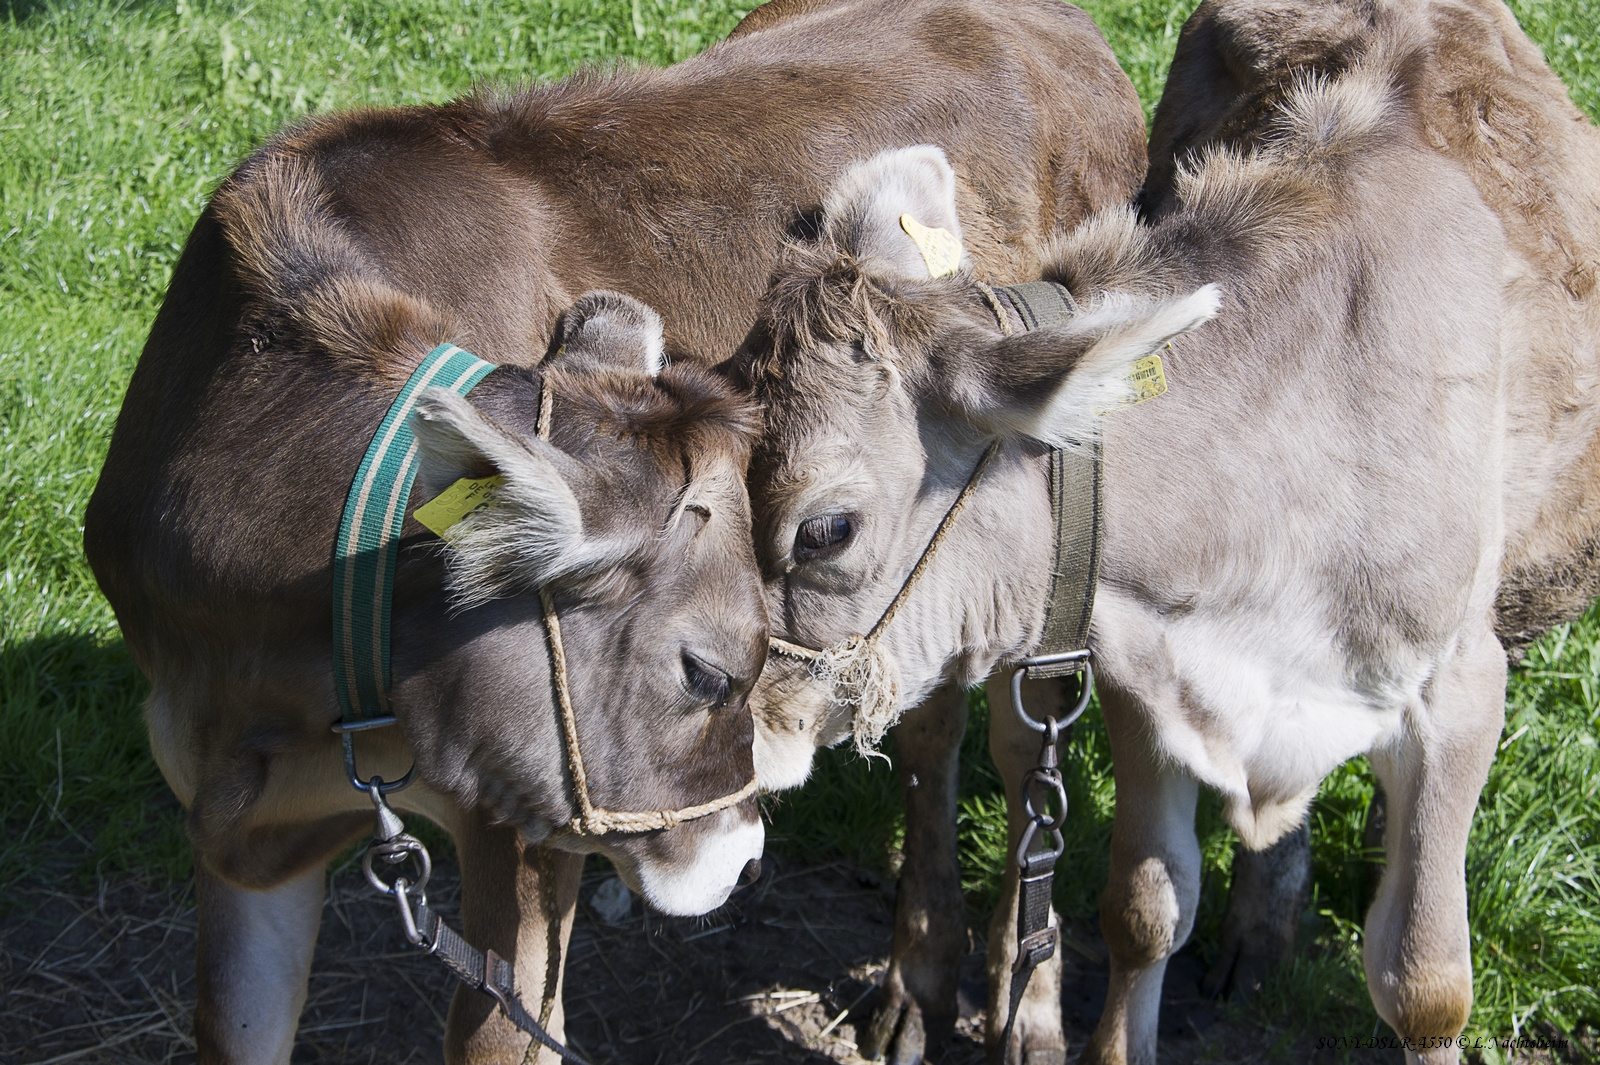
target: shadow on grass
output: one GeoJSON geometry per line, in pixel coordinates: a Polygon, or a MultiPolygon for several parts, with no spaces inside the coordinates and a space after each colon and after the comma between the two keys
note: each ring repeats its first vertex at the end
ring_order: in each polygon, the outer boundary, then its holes
{"type": "Polygon", "coordinates": [[[0,20],[12,23],[23,23],[47,10],[49,6],[48,0],[0,0],[0,20]]]}
{"type": "Polygon", "coordinates": [[[0,644],[0,873],[0,887],[24,878],[93,876],[97,871],[187,875],[189,858],[181,826],[182,809],[168,791],[149,752],[140,705],[147,688],[122,643],[77,631],[0,644]]]}
{"type": "MultiPolygon", "coordinates": [[[[70,6],[62,0],[0,0],[0,21],[20,25],[37,18],[48,17],[53,11],[70,6]]],[[[166,8],[170,6],[167,0],[113,0],[103,6],[111,13],[166,8]]]]}

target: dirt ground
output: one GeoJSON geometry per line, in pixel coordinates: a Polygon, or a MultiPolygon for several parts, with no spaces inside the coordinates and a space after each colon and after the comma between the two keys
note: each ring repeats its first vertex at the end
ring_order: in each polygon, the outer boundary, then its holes
{"type": "MultiPolygon", "coordinates": [[[[868,873],[843,866],[790,867],[769,858],[762,878],[709,918],[671,919],[645,913],[638,900],[617,926],[604,925],[586,903],[610,873],[587,873],[567,969],[568,1036],[592,1065],[860,1062],[854,1038],[871,1015],[891,940],[892,888],[868,873]]],[[[194,909],[186,889],[154,894],[131,883],[105,885],[90,895],[25,890],[0,932],[0,1061],[7,1065],[192,1063],[194,909]]],[[[380,1065],[440,1061],[444,1015],[453,983],[436,962],[406,945],[390,904],[373,894],[353,865],[332,875],[295,1064],[380,1065]]],[[[1162,1017],[1162,1063],[1225,1061],[1238,1065],[1265,1060],[1263,1033],[1228,1031],[1217,1006],[1197,992],[1202,968],[1197,958],[1181,953],[1168,969],[1162,1017]]],[[[1068,928],[1062,996],[1070,1046],[1079,1051],[1105,998],[1105,951],[1092,928],[1068,928]]],[[[934,1061],[947,1065],[979,1065],[984,1059],[979,1039],[985,990],[981,953],[963,962],[959,1030],[934,1061]]],[[[452,861],[439,862],[429,900],[452,917],[459,884],[452,861]]],[[[1397,1053],[1364,1055],[1363,1061],[1400,1062],[1397,1053]]],[[[1275,1060],[1313,1061],[1298,1052],[1275,1060]]]]}

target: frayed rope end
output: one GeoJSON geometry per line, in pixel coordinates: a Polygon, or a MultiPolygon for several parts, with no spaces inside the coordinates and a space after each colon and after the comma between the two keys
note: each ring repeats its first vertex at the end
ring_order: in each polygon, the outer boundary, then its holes
{"type": "Polygon", "coordinates": [[[854,707],[853,732],[854,747],[863,757],[888,759],[877,748],[887,730],[895,724],[900,716],[900,684],[895,662],[882,652],[876,640],[855,636],[822,652],[813,663],[812,675],[832,686],[832,698],[836,703],[854,707]]]}

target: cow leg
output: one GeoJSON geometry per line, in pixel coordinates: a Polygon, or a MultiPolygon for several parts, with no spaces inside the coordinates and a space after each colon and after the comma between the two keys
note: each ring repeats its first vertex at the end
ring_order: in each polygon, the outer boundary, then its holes
{"type": "Polygon", "coordinates": [[[1222,925],[1220,954],[1204,980],[1205,993],[1212,996],[1228,995],[1240,999],[1251,996],[1269,973],[1292,957],[1300,918],[1310,902],[1312,876],[1309,824],[1304,824],[1262,852],[1251,851],[1241,844],[1236,848],[1228,905],[1222,925]]]}
{"type": "Polygon", "coordinates": [[[1386,827],[1386,799],[1381,782],[1378,782],[1368,808],[1362,839],[1365,867],[1363,881],[1363,906],[1369,910],[1376,897],[1386,862],[1380,857],[1373,857],[1382,853],[1384,834],[1386,827]]]}
{"type": "Polygon", "coordinates": [[[1193,825],[1199,785],[1191,776],[1164,762],[1144,738],[1142,717],[1112,691],[1100,689],[1113,758],[1116,795],[1109,878],[1101,903],[1101,927],[1110,952],[1110,977],[1106,1005],[1083,1061],[1097,1065],[1155,1065],[1162,982],[1169,956],[1185,942],[1192,928],[1200,887],[1201,856],[1193,825]]]}
{"type": "Polygon", "coordinates": [[[1418,1055],[1407,1051],[1408,1061],[1437,1065],[1459,1061],[1455,1047],[1426,1046],[1458,1035],[1466,1023],[1473,995],[1464,865],[1470,821],[1502,728],[1506,666],[1503,654],[1486,628],[1468,640],[1437,674],[1394,744],[1371,753],[1372,764],[1386,795],[1385,847],[1387,864],[1365,924],[1364,966],[1370,994],[1378,1013],[1401,1036],[1425,1047],[1418,1055]]]}
{"type": "MultiPolygon", "coordinates": [[[[1007,856],[1000,900],[989,930],[987,965],[989,982],[986,1039],[989,1061],[1006,1065],[1058,1065],[1066,1061],[1066,1044],[1060,1015],[1060,953],[1039,966],[1033,973],[1019,1007],[1009,1046],[1002,1044],[1010,1003],[1012,970],[1017,954],[1018,868],[1012,859],[1027,821],[1019,800],[1023,776],[1039,759],[1041,736],[1018,721],[1011,707],[1008,675],[1000,674],[990,679],[986,687],[990,709],[989,744],[991,756],[1002,777],[1008,812],[1007,856]]],[[[1024,681],[1024,703],[1035,717],[1050,713],[1061,718],[1065,709],[1065,687],[1061,681],[1024,681]]],[[[1058,874],[1071,875],[1070,870],[1058,869],[1058,874]]]]}
{"type": "Polygon", "coordinates": [[[320,863],[267,891],[236,887],[207,870],[203,861],[195,861],[198,937],[196,958],[197,1000],[194,1019],[198,1058],[202,1065],[288,1065],[306,990],[325,894],[324,868],[320,863]]]}
{"type": "MultiPolygon", "coordinates": [[[[462,874],[462,930],[466,940],[479,950],[491,949],[513,963],[516,989],[525,1007],[538,1019],[548,1007],[547,1030],[559,1039],[565,1025],[561,999],[562,965],[574,915],[584,857],[544,847],[524,849],[514,829],[486,824],[482,814],[472,814],[455,833],[462,874]]],[[[492,997],[458,984],[448,1012],[444,1058],[452,1065],[519,1065],[532,1041],[503,1016],[492,997]]],[[[526,1065],[554,1065],[558,1060],[553,1052],[542,1048],[526,1065]]]]}
{"type": "Polygon", "coordinates": [[[967,715],[967,692],[961,686],[947,685],[902,718],[893,730],[894,748],[904,790],[906,814],[904,860],[898,886],[893,943],[882,1002],[862,1043],[862,1054],[873,1061],[886,1054],[895,1065],[913,1065],[922,1061],[929,1045],[937,1046],[954,1024],[959,963],[968,945],[957,848],[956,806],[960,749],[967,715]]]}

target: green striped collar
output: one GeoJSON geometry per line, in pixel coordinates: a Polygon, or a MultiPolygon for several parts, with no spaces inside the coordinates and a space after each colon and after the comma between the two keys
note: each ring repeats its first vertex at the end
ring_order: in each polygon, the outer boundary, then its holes
{"type": "Polygon", "coordinates": [[[443,387],[464,396],[496,367],[453,344],[442,344],[429,353],[408,379],[381,422],[352,481],[341,520],[333,558],[333,651],[335,686],[345,727],[389,715],[391,606],[398,544],[417,467],[417,446],[409,420],[419,394],[428,387],[443,387]]]}

